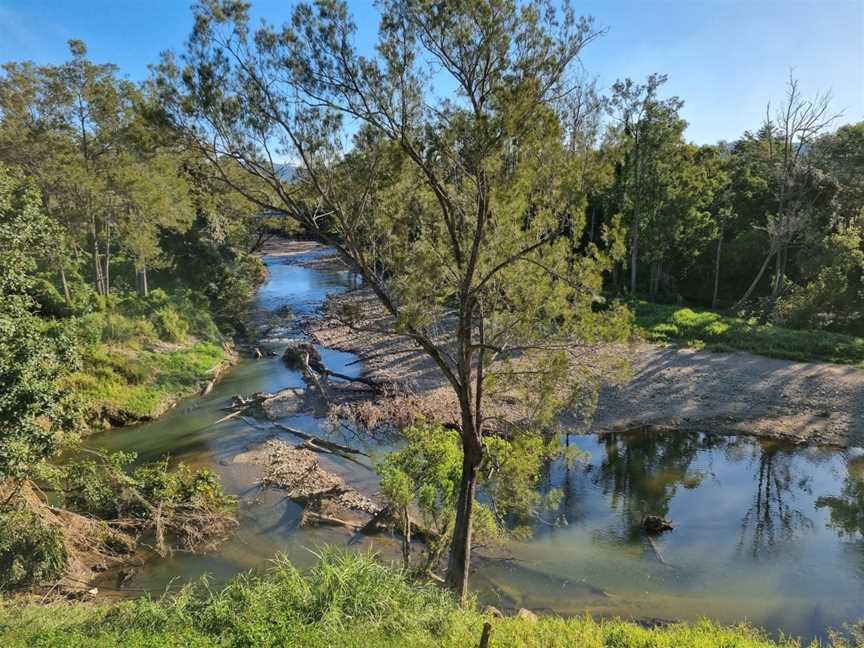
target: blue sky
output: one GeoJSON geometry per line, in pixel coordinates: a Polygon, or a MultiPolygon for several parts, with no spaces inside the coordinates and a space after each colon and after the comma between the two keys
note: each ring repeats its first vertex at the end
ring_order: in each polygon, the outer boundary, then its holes
{"type": "MultiPolygon", "coordinates": [[[[609,87],[617,77],[643,78],[653,71],[669,74],[668,94],[677,94],[686,101],[682,114],[690,123],[686,136],[699,144],[737,138],[743,131],[758,126],[768,100],[781,101],[790,67],[806,94],[831,90],[835,110],[844,112],[843,123],[864,120],[864,0],[573,0],[578,12],[593,16],[609,33],[588,47],[582,57],[587,75],[597,78],[601,87],[609,87]]],[[[40,63],[58,63],[67,57],[66,39],[83,38],[95,62],[115,62],[129,79],[145,79],[148,65],[157,60],[161,49],[180,49],[191,27],[190,0],[0,0],[0,61],[30,59],[40,63]]],[[[367,52],[374,42],[378,18],[371,0],[353,0],[350,4],[359,27],[358,46],[367,52]]],[[[291,0],[253,0],[253,14],[279,24],[288,17],[291,0]]]]}

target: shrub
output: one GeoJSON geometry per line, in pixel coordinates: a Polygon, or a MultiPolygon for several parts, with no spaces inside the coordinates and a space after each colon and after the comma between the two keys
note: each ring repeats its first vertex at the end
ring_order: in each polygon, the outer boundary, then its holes
{"type": "Polygon", "coordinates": [[[77,319],[74,326],[76,338],[85,345],[95,345],[102,341],[106,323],[104,314],[100,312],[91,312],[77,319]]]}
{"type": "Polygon", "coordinates": [[[163,306],[153,313],[151,320],[157,331],[160,339],[173,342],[181,342],[186,339],[189,329],[189,325],[172,306],[163,306]]]}
{"type": "Polygon", "coordinates": [[[10,508],[0,512],[0,592],[59,577],[65,568],[67,557],[61,531],[50,526],[30,510],[22,508],[10,508]]]}

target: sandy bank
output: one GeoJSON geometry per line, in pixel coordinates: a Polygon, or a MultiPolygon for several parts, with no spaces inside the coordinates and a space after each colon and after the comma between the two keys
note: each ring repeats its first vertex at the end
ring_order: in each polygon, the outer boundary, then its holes
{"type": "MultiPolygon", "coordinates": [[[[606,432],[653,426],[737,434],[742,433],[803,443],[845,446],[864,446],[864,372],[851,366],[781,360],[744,353],[716,353],[676,347],[661,347],[644,343],[634,345],[629,354],[633,378],[625,385],[603,387],[591,431],[606,432]]],[[[387,318],[371,291],[361,289],[331,297],[322,316],[304,321],[304,329],[318,344],[360,355],[367,377],[403,388],[434,415],[452,420],[453,397],[441,374],[426,355],[407,340],[372,332],[352,330],[326,314],[346,305],[360,310],[370,324],[387,318]]],[[[330,256],[328,263],[339,263],[330,256]]]]}

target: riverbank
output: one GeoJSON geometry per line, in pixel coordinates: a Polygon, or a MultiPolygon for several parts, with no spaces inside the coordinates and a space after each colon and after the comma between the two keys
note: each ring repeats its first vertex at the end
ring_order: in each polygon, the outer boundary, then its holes
{"type": "MultiPolygon", "coordinates": [[[[765,634],[746,625],[724,626],[708,622],[647,625],[619,619],[595,620],[588,616],[569,618],[536,615],[524,609],[512,617],[502,617],[493,609],[482,610],[472,605],[460,609],[454,597],[437,587],[410,582],[397,570],[381,564],[369,555],[325,551],[312,569],[302,575],[287,559],[278,557],[270,571],[236,578],[220,591],[202,585],[178,595],[157,600],[146,598],[116,604],[56,603],[49,606],[10,604],[0,607],[0,636],[7,647],[52,646],[222,646],[231,645],[327,647],[359,646],[368,647],[410,646],[461,647],[477,645],[486,631],[489,647],[534,647],[633,648],[685,646],[696,648],[797,648],[801,643],[792,639],[770,640],[765,634]]],[[[856,643],[831,642],[832,648],[852,648],[856,643]]]]}
{"type": "MultiPolygon", "coordinates": [[[[590,431],[601,433],[652,427],[753,435],[796,443],[845,447],[864,445],[864,372],[850,365],[802,362],[760,356],[745,352],[716,352],[638,342],[626,351],[633,377],[622,385],[604,385],[590,431]]],[[[305,320],[304,329],[318,344],[356,354],[362,359],[367,378],[395,386],[408,397],[398,404],[378,403],[376,408],[387,411],[403,410],[406,402],[428,415],[445,420],[453,419],[451,391],[433,362],[408,340],[347,326],[335,316],[340,311],[360,312],[366,329],[383,328],[389,319],[370,290],[359,289],[330,297],[323,315],[305,320]]],[[[336,258],[330,257],[329,263],[340,263],[336,258]]]]}
{"type": "MultiPolygon", "coordinates": [[[[524,607],[545,615],[698,621],[705,614],[722,624],[734,624],[745,618],[770,631],[825,638],[827,630],[861,618],[860,579],[855,568],[860,556],[847,541],[845,511],[854,511],[861,453],[760,443],[749,437],[645,432],[608,438],[580,434],[567,440],[585,454],[580,463],[553,462],[543,489],[561,489],[561,504],[543,518],[559,520],[560,527],[539,524],[531,540],[510,539],[504,548],[476,554],[471,587],[483,601],[511,614],[524,607]],[[674,521],[675,529],[647,543],[639,522],[646,510],[674,521]]],[[[157,421],[100,435],[90,442],[104,451],[134,452],[146,462],[170,452],[172,460],[216,470],[229,492],[238,495],[238,528],[216,553],[198,556],[182,554],[150,562],[121,586],[110,574],[96,584],[101,596],[130,595],[111,588],[159,594],[210,573],[212,587],[222,587],[235,574],[267,568],[276,553],[285,552],[303,569],[315,559],[308,549],[339,545],[362,553],[373,547],[390,561],[399,559],[399,542],[386,533],[368,536],[354,530],[369,516],[343,508],[308,508],[308,480],[299,479],[297,455],[309,466],[338,478],[343,485],[374,498],[378,483],[363,456],[342,457],[313,448],[306,435],[350,446],[377,457],[386,449],[386,439],[357,438],[347,427],[335,426],[292,396],[309,391],[301,373],[273,355],[304,337],[297,321],[318,314],[326,296],[350,290],[357,282],[324,249],[306,243],[300,256],[282,246],[285,253],[265,256],[268,276],[255,301],[265,331],[259,338],[264,357],[239,364],[206,397],[190,399],[157,421]],[[276,422],[242,415],[226,419],[236,395],[275,394],[286,391],[285,407],[271,412],[276,422]],[[293,445],[288,470],[259,452],[275,440],[293,445]],[[274,488],[259,488],[264,480],[274,488]]],[[[322,362],[330,370],[354,377],[364,370],[359,357],[318,346],[322,362]]],[[[339,401],[333,390],[345,382],[334,379],[324,388],[339,401]]]]}

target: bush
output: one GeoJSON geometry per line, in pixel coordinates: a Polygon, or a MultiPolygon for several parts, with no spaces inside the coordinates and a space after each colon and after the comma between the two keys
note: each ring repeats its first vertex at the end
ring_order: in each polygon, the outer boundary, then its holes
{"type": "Polygon", "coordinates": [[[189,329],[189,325],[172,306],[163,306],[153,313],[151,320],[157,331],[160,339],[172,342],[181,342],[186,339],[189,329]]]}
{"type": "Polygon", "coordinates": [[[10,508],[0,512],[0,591],[6,591],[34,583],[59,577],[64,571],[67,557],[62,535],[59,529],[53,528],[31,511],[23,508],[10,508]]]}

